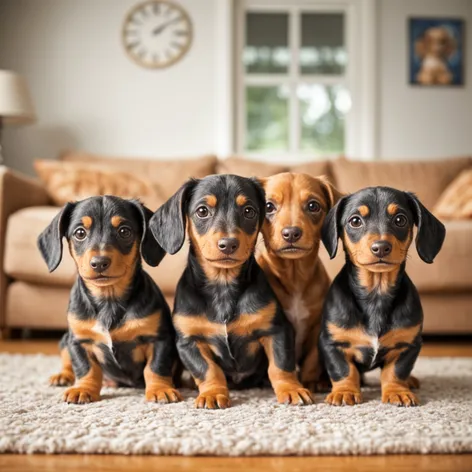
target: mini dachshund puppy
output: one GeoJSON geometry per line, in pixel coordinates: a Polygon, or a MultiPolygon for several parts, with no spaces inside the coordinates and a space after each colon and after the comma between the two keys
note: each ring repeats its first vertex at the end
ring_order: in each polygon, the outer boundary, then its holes
{"type": "Polygon", "coordinates": [[[230,406],[229,385],[236,387],[261,386],[268,375],[279,402],[294,404],[312,404],[311,394],[298,382],[295,370],[294,332],[264,274],[256,262],[254,255],[256,240],[264,218],[265,197],[262,187],[254,180],[232,175],[214,175],[198,180],[190,180],[154,214],[150,222],[150,227],[159,244],[170,254],[175,254],[184,245],[186,226],[188,231],[190,246],[187,265],[177,287],[172,320],[177,333],[177,348],[184,365],[191,373],[199,389],[195,404],[197,408],[222,409],[230,406]]]}
{"type": "Polygon", "coordinates": [[[65,391],[63,400],[69,403],[87,403],[99,400],[103,374],[118,385],[144,387],[146,400],[164,403],[180,401],[181,397],[172,382],[173,370],[178,357],[175,347],[175,333],[172,325],[169,308],[160,290],[148,274],[142,268],[141,255],[150,266],[157,266],[165,254],[146,227],[153,213],[139,202],[111,196],[98,196],[74,203],[67,204],[38,238],[38,245],[51,273],[57,268],[62,258],[62,239],[66,237],[70,252],[77,266],[78,276],[71,292],[68,310],[68,330],[61,342],[62,372],[50,378],[51,385],[74,385],[65,391]]]}
{"type": "Polygon", "coordinates": [[[385,187],[371,187],[342,198],[326,217],[322,232],[322,239],[331,257],[336,255],[339,237],[343,242],[347,262],[333,282],[327,297],[323,311],[322,328],[319,342],[321,353],[333,385],[332,392],[326,397],[326,402],[335,406],[361,403],[360,375],[377,367],[381,368],[382,402],[402,406],[414,406],[420,403],[411,390],[418,381],[410,375],[421,348],[423,313],[418,292],[405,271],[407,253],[413,238],[413,229],[417,225],[416,246],[420,258],[427,263],[432,263],[442,246],[445,236],[445,227],[422,204],[414,194],[385,187]]]}
{"type": "Polygon", "coordinates": [[[296,359],[300,369],[300,377],[303,385],[312,391],[322,389],[321,375],[323,371],[319,356],[318,344],[323,304],[330,285],[330,280],[318,255],[321,238],[321,228],[326,215],[342,195],[323,177],[313,177],[306,174],[282,173],[265,179],[260,179],[266,193],[266,216],[262,229],[264,240],[264,246],[259,252],[257,260],[267,277],[296,333],[296,359]]]}

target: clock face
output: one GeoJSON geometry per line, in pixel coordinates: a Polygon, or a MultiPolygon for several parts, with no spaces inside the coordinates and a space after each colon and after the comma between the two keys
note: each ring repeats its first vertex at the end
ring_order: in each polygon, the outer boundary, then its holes
{"type": "Polygon", "coordinates": [[[131,10],[125,19],[123,27],[123,42],[125,49],[130,57],[141,66],[149,68],[162,68],[170,66],[182,58],[190,47],[192,39],[192,25],[188,14],[178,5],[165,0],[152,0],[138,5],[131,10]]]}

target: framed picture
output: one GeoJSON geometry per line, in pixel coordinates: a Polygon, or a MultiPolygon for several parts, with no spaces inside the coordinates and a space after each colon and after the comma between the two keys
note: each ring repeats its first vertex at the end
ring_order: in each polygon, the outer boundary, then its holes
{"type": "Polygon", "coordinates": [[[464,86],[464,47],[465,43],[464,38],[465,33],[463,20],[459,19],[423,18],[409,18],[410,38],[409,42],[410,62],[409,84],[424,86],[464,86]]]}

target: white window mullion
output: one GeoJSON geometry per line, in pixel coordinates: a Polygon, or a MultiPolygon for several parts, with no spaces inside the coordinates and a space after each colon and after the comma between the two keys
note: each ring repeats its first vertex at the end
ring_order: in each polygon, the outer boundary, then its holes
{"type": "Polygon", "coordinates": [[[245,149],[246,131],[246,87],[244,83],[245,71],[242,59],[242,55],[244,50],[245,40],[245,16],[246,14],[244,2],[238,1],[235,5],[236,24],[234,29],[235,31],[235,71],[236,71],[234,95],[236,100],[235,106],[236,112],[236,125],[234,131],[235,132],[236,152],[240,153],[245,149]]]}
{"type": "Polygon", "coordinates": [[[348,77],[341,75],[323,75],[303,75],[300,81],[306,84],[316,84],[327,85],[348,84],[348,77]]]}
{"type": "Polygon", "coordinates": [[[297,153],[299,149],[300,137],[299,103],[297,95],[297,88],[299,80],[299,56],[300,34],[300,14],[298,8],[291,8],[289,19],[289,44],[291,61],[290,62],[290,69],[289,73],[290,77],[290,95],[289,118],[289,151],[292,153],[297,153]]]}
{"type": "Polygon", "coordinates": [[[246,86],[276,86],[285,85],[289,82],[289,78],[286,74],[282,75],[276,74],[246,74],[244,77],[244,82],[246,86]]]}

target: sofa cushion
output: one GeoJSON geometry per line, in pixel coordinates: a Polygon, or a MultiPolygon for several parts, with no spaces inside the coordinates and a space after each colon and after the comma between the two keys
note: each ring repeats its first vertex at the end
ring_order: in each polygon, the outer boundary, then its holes
{"type": "Polygon", "coordinates": [[[45,186],[54,204],[63,206],[67,202],[80,200],[97,195],[115,195],[124,198],[138,198],[151,209],[156,209],[164,203],[165,199],[159,185],[148,178],[135,173],[117,170],[110,165],[75,162],[69,162],[49,160],[36,160],[34,164],[35,169],[45,186]]]}
{"type": "Polygon", "coordinates": [[[96,155],[78,151],[69,151],[61,155],[61,161],[94,163],[110,165],[117,170],[134,173],[146,176],[158,186],[164,198],[167,199],[174,194],[183,183],[190,177],[201,178],[216,172],[216,166],[217,160],[215,156],[210,155],[197,158],[164,160],[159,159],[125,158],[116,158],[96,155]]]}
{"type": "Polygon", "coordinates": [[[433,211],[439,218],[448,219],[472,219],[472,167],[469,169],[463,170],[445,190],[440,197],[433,210],[433,211]]]}
{"type": "Polygon", "coordinates": [[[247,159],[242,157],[235,156],[218,161],[217,172],[219,174],[233,174],[245,177],[268,177],[272,175],[287,171],[288,167],[283,164],[279,164],[269,163],[247,159]]]}
{"type": "Polygon", "coordinates": [[[59,207],[30,207],[20,210],[12,215],[8,219],[6,232],[5,245],[4,268],[6,274],[15,279],[38,283],[55,285],[72,286],[75,279],[75,265],[65,245],[61,264],[55,271],[49,274],[47,266],[41,255],[37,246],[37,238],[59,212],[59,207]]]}
{"type": "MultiPolygon", "coordinates": [[[[15,328],[60,329],[67,329],[67,308],[70,296],[70,289],[65,287],[61,287],[38,285],[19,281],[15,281],[8,287],[7,294],[6,319],[6,325],[15,328]]],[[[166,300],[172,310],[173,304],[173,296],[165,296],[166,300]]]]}
{"type": "MultiPolygon", "coordinates": [[[[442,248],[433,264],[427,264],[419,258],[414,242],[410,248],[406,269],[408,274],[419,291],[423,293],[440,292],[452,292],[471,291],[472,285],[472,248],[470,241],[472,237],[472,220],[457,220],[445,222],[447,234],[442,248]]],[[[335,259],[331,261],[324,247],[320,249],[320,257],[324,264],[330,277],[334,278],[344,265],[345,257],[341,243],[335,259]]]]}
{"type": "Polygon", "coordinates": [[[342,158],[332,162],[332,170],[335,183],[340,191],[351,193],[365,187],[381,185],[397,188],[402,190],[415,192],[426,207],[432,208],[444,190],[462,170],[471,166],[472,162],[471,158],[466,157],[462,158],[454,158],[435,161],[377,161],[371,162],[353,161],[342,158]]]}
{"type": "MultiPolygon", "coordinates": [[[[37,284],[44,284],[54,286],[71,287],[76,277],[76,268],[66,245],[64,245],[63,257],[60,265],[54,272],[49,273],[47,267],[38,250],[36,241],[38,236],[59,212],[59,207],[30,207],[21,210],[11,215],[8,221],[5,245],[4,269],[6,274],[14,279],[37,284]]],[[[158,267],[151,267],[144,263],[144,267],[156,282],[164,293],[173,293],[179,278],[185,266],[188,250],[185,244],[181,251],[173,256],[166,256],[158,267]]]]}
{"type": "Polygon", "coordinates": [[[322,161],[312,161],[300,164],[290,166],[289,169],[290,172],[304,173],[313,176],[320,176],[324,175],[335,185],[334,177],[331,170],[331,162],[326,160],[322,161]]]}

